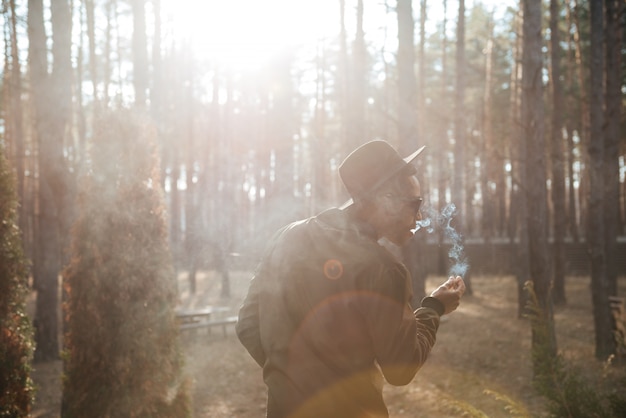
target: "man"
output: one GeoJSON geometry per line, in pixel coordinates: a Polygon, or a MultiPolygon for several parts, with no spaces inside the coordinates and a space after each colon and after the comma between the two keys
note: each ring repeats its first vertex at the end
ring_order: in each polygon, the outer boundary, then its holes
{"type": "Polygon", "coordinates": [[[421,303],[422,307],[412,312],[409,303],[411,296],[410,277],[405,267],[388,251],[377,243],[382,237],[401,246],[412,237],[422,201],[415,169],[410,163],[424,148],[405,160],[385,141],[372,141],[358,148],[348,156],[339,168],[340,176],[353,202],[343,209],[330,209],[314,217],[288,225],[275,234],[258,268],[240,312],[236,330],[240,341],[263,369],[263,377],[268,389],[267,418],[318,418],[389,417],[382,395],[383,376],[391,385],[407,385],[425,361],[434,343],[440,317],[456,309],[465,288],[462,277],[450,278],[421,303]]]}

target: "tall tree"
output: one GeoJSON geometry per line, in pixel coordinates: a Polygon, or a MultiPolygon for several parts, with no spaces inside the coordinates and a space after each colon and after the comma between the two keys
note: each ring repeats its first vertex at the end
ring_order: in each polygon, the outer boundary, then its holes
{"type": "Polygon", "coordinates": [[[69,232],[73,218],[75,194],[75,176],[71,175],[69,163],[75,164],[75,159],[70,154],[75,147],[72,136],[73,116],[72,106],[73,100],[72,90],[73,85],[72,48],[72,17],[69,0],[62,0],[50,2],[52,29],[52,49],[53,63],[50,80],[51,87],[50,106],[50,136],[53,142],[61,151],[58,167],[57,166],[59,179],[62,185],[59,201],[59,224],[61,261],[63,263],[67,256],[66,249],[69,245],[69,232]]]}
{"type": "MultiPolygon", "coordinates": [[[[411,0],[397,0],[398,38],[397,69],[398,73],[398,119],[399,149],[402,154],[408,154],[424,139],[417,134],[422,129],[418,123],[420,119],[419,111],[423,112],[425,108],[423,101],[425,96],[423,89],[418,93],[415,74],[415,61],[414,24],[412,4],[411,0]]],[[[411,273],[413,290],[413,306],[419,306],[419,302],[425,295],[425,275],[422,237],[415,236],[403,247],[401,252],[403,261],[411,273]]],[[[420,64],[419,79],[423,80],[425,66],[423,64],[423,45],[425,41],[423,36],[420,41],[420,64]]],[[[422,193],[425,194],[425,181],[423,173],[423,164],[418,164],[418,176],[423,185],[422,193]]],[[[422,0],[420,12],[423,22],[425,14],[425,0],[422,0]]],[[[424,33],[420,28],[420,32],[424,37],[424,33]]]]}
{"type": "Polygon", "coordinates": [[[34,274],[34,286],[37,292],[35,324],[35,337],[37,344],[35,361],[44,361],[58,358],[58,306],[59,274],[62,261],[62,229],[64,213],[64,202],[66,198],[66,171],[63,150],[64,137],[68,120],[68,95],[71,91],[71,85],[65,84],[71,75],[71,68],[68,68],[70,43],[69,4],[64,0],[53,2],[53,52],[54,60],[53,75],[49,76],[47,69],[46,37],[43,18],[43,2],[39,0],[28,0],[29,63],[35,113],[35,134],[38,140],[39,188],[39,208],[37,243],[34,274]]]}
{"type": "Polygon", "coordinates": [[[140,109],[146,106],[149,73],[148,68],[149,65],[147,51],[146,21],[145,10],[145,0],[132,0],[133,24],[133,30],[132,41],[133,49],[132,53],[133,59],[133,82],[135,93],[135,103],[140,109]]]}
{"type": "Polygon", "coordinates": [[[550,142],[550,157],[552,172],[551,187],[553,227],[553,246],[554,286],[553,299],[555,304],[560,305],[566,303],[565,290],[565,254],[564,239],[566,230],[565,189],[563,151],[563,116],[564,108],[563,91],[561,75],[561,49],[559,27],[561,9],[559,0],[550,0],[550,36],[551,58],[552,114],[550,142]]]}
{"type": "Polygon", "coordinates": [[[464,226],[466,224],[463,220],[465,216],[465,153],[466,144],[465,107],[465,71],[466,67],[465,46],[465,0],[459,0],[458,5],[458,11],[456,49],[456,69],[454,115],[454,177],[452,187],[452,197],[455,202],[460,214],[461,222],[464,226]]]}
{"type": "Polygon", "coordinates": [[[4,121],[8,125],[6,135],[12,143],[14,147],[14,153],[15,167],[17,178],[17,193],[18,201],[21,203],[18,208],[18,224],[24,238],[26,223],[25,186],[25,142],[23,121],[22,98],[22,80],[21,67],[19,55],[17,29],[18,21],[16,13],[16,9],[15,0],[10,0],[6,11],[9,31],[10,49],[10,66],[5,73],[5,87],[9,91],[8,95],[11,101],[7,105],[8,111],[4,121]]]}
{"type": "Polygon", "coordinates": [[[495,173],[498,153],[496,151],[493,132],[492,109],[493,105],[494,75],[493,19],[491,16],[488,21],[488,30],[489,36],[484,50],[485,56],[485,86],[483,94],[483,121],[482,125],[483,135],[483,149],[481,163],[481,185],[483,205],[481,230],[483,238],[488,241],[493,237],[497,224],[496,219],[495,202],[495,187],[496,177],[495,173]]]}
{"type": "MultiPolygon", "coordinates": [[[[442,139],[437,142],[435,150],[437,165],[437,185],[438,207],[439,212],[443,211],[447,203],[446,198],[446,194],[449,182],[448,152],[449,148],[448,128],[449,120],[447,109],[449,105],[448,90],[448,62],[447,57],[448,51],[447,25],[448,21],[447,16],[447,0],[443,0],[443,16],[441,36],[442,37],[441,58],[441,78],[439,95],[435,97],[438,103],[437,112],[437,121],[435,137],[442,139]]],[[[439,228],[437,232],[437,266],[436,270],[437,274],[445,275],[447,255],[444,246],[444,233],[443,228],[439,228]]]]}
{"type": "Polygon", "coordinates": [[[152,79],[153,83],[150,94],[151,113],[155,121],[162,121],[163,113],[163,94],[164,86],[162,54],[162,28],[161,5],[161,0],[153,0],[154,16],[154,29],[152,49],[152,61],[153,75],[152,79]]]}
{"type": "MultiPolygon", "coordinates": [[[[574,137],[576,114],[576,101],[572,100],[565,101],[567,116],[566,124],[567,140],[567,160],[568,182],[567,220],[569,233],[575,242],[579,242],[579,233],[577,211],[577,194],[575,188],[574,157],[575,150],[574,137]]],[[[577,50],[575,40],[576,27],[574,24],[574,19],[572,7],[566,7],[567,15],[567,31],[568,35],[567,46],[568,53],[567,57],[566,74],[566,81],[568,93],[575,91],[576,53],[577,50]]]]}
{"type": "Polygon", "coordinates": [[[349,94],[350,90],[348,86],[350,78],[349,71],[349,59],[346,24],[346,9],[345,0],[339,0],[339,53],[337,73],[337,78],[338,97],[337,99],[341,122],[340,127],[340,142],[342,145],[342,151],[345,156],[351,151],[349,136],[350,127],[349,94]]]}
{"type": "MultiPolygon", "coordinates": [[[[545,335],[534,330],[532,334],[532,347],[550,347],[551,354],[556,355],[556,338],[554,332],[553,310],[552,308],[550,266],[548,256],[547,227],[547,205],[544,118],[543,88],[542,81],[542,28],[541,23],[542,9],[541,0],[524,0],[523,5],[523,43],[522,64],[523,68],[522,85],[522,126],[526,150],[526,170],[523,183],[526,194],[529,259],[530,263],[530,275],[541,311],[544,316],[543,320],[548,326],[550,331],[545,335]]],[[[535,377],[540,371],[540,364],[534,359],[535,377]]]]}
{"type": "Polygon", "coordinates": [[[617,238],[620,229],[619,164],[620,141],[623,141],[620,130],[622,110],[622,73],[620,52],[622,47],[622,28],[620,28],[620,14],[623,18],[626,7],[623,1],[613,0],[605,0],[606,24],[606,79],[604,147],[604,180],[605,184],[604,201],[605,242],[606,248],[607,272],[607,283],[609,295],[617,296],[618,259],[617,238]]]}
{"type": "Polygon", "coordinates": [[[356,17],[356,31],[352,49],[352,54],[349,87],[349,107],[350,117],[348,129],[349,141],[349,150],[353,149],[367,141],[365,135],[365,113],[367,82],[367,51],[365,41],[365,33],[363,25],[364,13],[364,0],[357,0],[356,17]]]}
{"type": "MultiPolygon", "coordinates": [[[[456,204],[459,215],[455,227],[463,238],[469,217],[467,213],[466,198],[467,193],[466,186],[466,145],[467,137],[466,133],[465,96],[466,63],[465,44],[465,0],[459,0],[458,7],[457,33],[456,48],[456,63],[455,98],[454,108],[455,112],[454,121],[454,170],[452,188],[452,199],[456,204]]],[[[465,276],[467,294],[471,295],[473,292],[470,279],[469,274],[465,276]]]]}
{"type": "Polygon", "coordinates": [[[590,6],[590,83],[589,87],[590,95],[590,136],[588,144],[588,149],[590,164],[589,174],[590,178],[588,225],[587,237],[591,264],[591,271],[593,312],[595,329],[595,354],[598,359],[605,359],[614,352],[615,343],[612,333],[610,308],[607,299],[610,294],[607,272],[606,231],[607,226],[604,220],[605,186],[605,147],[603,126],[605,122],[604,117],[604,20],[603,1],[591,1],[590,6]]]}
{"type": "Polygon", "coordinates": [[[417,143],[417,90],[415,72],[415,64],[414,21],[411,0],[398,0],[397,5],[398,33],[398,51],[397,55],[398,87],[398,120],[399,146],[401,153],[407,154],[417,143]]]}
{"type": "Polygon", "coordinates": [[[17,198],[12,170],[4,156],[5,148],[0,144],[0,236],[2,240],[0,248],[0,417],[29,417],[34,395],[34,389],[30,375],[30,362],[33,352],[32,330],[29,318],[26,313],[26,299],[29,292],[28,285],[28,265],[22,248],[21,235],[17,223],[17,198]]]}
{"type": "Polygon", "coordinates": [[[509,196],[509,217],[510,221],[508,234],[515,253],[514,273],[517,279],[518,301],[518,307],[517,312],[518,318],[522,318],[525,312],[527,297],[525,290],[525,284],[530,278],[530,270],[527,221],[527,196],[523,188],[523,182],[526,170],[527,156],[526,146],[523,135],[521,115],[522,87],[522,40],[523,0],[520,0],[520,8],[514,19],[513,28],[516,35],[513,52],[514,62],[511,74],[510,109],[512,145],[511,155],[512,173],[512,185],[509,196]],[[518,242],[515,246],[516,237],[518,242]]]}
{"type": "MultiPolygon", "coordinates": [[[[426,81],[427,77],[426,48],[426,33],[427,11],[427,0],[420,0],[419,29],[419,40],[417,62],[418,71],[417,76],[416,105],[416,131],[415,136],[420,145],[425,145],[430,146],[430,142],[424,133],[426,130],[425,126],[426,116],[426,81]]],[[[423,160],[420,159],[418,163],[419,177],[425,180],[423,175],[424,167],[423,160]]],[[[430,184],[423,180],[422,189],[422,193],[429,195],[430,184]]],[[[411,144],[414,149],[418,144],[411,144]]]]}
{"type": "Polygon", "coordinates": [[[98,75],[98,70],[99,72],[96,50],[95,21],[95,11],[94,0],[84,0],[87,26],[88,47],[89,65],[89,70],[92,84],[94,105],[97,109],[99,100],[98,83],[99,78],[98,75]]]}
{"type": "MultiPolygon", "coordinates": [[[[581,149],[589,147],[590,135],[590,118],[591,94],[588,81],[589,73],[588,69],[591,64],[585,61],[587,54],[584,54],[583,41],[585,37],[585,32],[582,27],[582,18],[585,11],[584,7],[591,2],[580,2],[580,0],[574,0],[574,11],[573,15],[575,27],[572,32],[574,37],[576,69],[580,98],[578,134],[579,133],[581,149]]],[[[582,167],[579,174],[580,178],[578,192],[579,214],[579,218],[583,223],[588,217],[588,203],[586,196],[589,192],[590,184],[589,173],[591,164],[588,160],[588,153],[582,152],[582,167]]]]}
{"type": "Polygon", "coordinates": [[[74,228],[72,248],[72,261],[65,272],[65,287],[69,296],[64,310],[68,319],[67,348],[62,413],[63,417],[189,417],[188,394],[182,375],[182,358],[178,344],[176,320],[174,310],[177,298],[176,280],[167,243],[167,226],[157,163],[153,129],[125,110],[106,114],[96,122],[91,157],[92,169],[84,184],[80,199],[81,211],[74,228]]]}

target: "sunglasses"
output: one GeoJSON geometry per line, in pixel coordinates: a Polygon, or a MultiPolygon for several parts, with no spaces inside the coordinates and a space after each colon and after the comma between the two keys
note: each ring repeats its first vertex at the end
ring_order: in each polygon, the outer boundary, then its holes
{"type": "Polygon", "coordinates": [[[423,198],[421,197],[412,197],[412,198],[400,196],[393,195],[389,194],[388,197],[401,201],[413,210],[413,211],[416,215],[420,210],[421,207],[423,203],[423,198]]]}

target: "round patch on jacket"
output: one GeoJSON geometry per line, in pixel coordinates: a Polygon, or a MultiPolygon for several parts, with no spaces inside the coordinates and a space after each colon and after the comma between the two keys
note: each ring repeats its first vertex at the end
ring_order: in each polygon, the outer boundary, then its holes
{"type": "Polygon", "coordinates": [[[323,268],[325,277],[332,280],[337,280],[342,276],[343,272],[343,267],[342,263],[338,260],[334,259],[328,259],[324,264],[323,268]]]}

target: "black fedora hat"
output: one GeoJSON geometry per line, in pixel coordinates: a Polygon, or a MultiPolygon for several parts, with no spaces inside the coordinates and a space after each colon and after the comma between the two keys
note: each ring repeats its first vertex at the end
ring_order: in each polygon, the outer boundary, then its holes
{"type": "Polygon", "coordinates": [[[406,158],[402,158],[398,153],[387,141],[375,140],[363,144],[348,155],[339,167],[339,175],[346,189],[352,198],[339,207],[343,209],[352,204],[354,200],[358,200],[371,195],[388,180],[401,171],[423,152],[425,146],[421,147],[406,158]]]}

